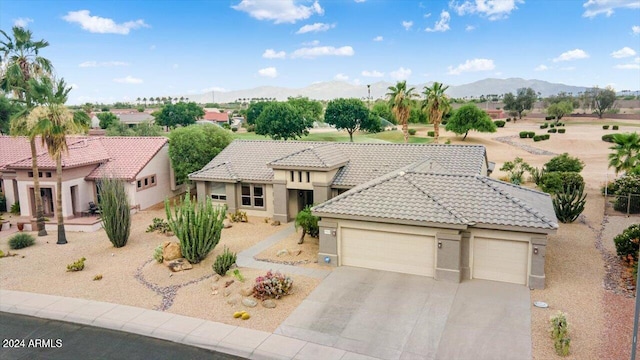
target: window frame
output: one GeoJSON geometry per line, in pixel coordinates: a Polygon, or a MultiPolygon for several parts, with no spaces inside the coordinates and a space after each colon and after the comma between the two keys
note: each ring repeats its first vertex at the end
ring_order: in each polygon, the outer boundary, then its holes
{"type": "Polygon", "coordinates": [[[142,191],[148,189],[157,185],[157,176],[156,174],[152,174],[150,175],[136,179],[136,191],[142,191]]]}
{"type": "MultiPolygon", "coordinates": [[[[212,183],[214,184],[221,185],[222,191],[217,193],[212,192],[215,188],[210,187],[209,191],[209,195],[212,200],[215,201],[226,202],[227,198],[226,191],[226,184],[224,183],[212,183]]],[[[221,186],[217,187],[218,188],[221,186]]]]}
{"type": "Polygon", "coordinates": [[[266,210],[266,185],[262,184],[242,183],[240,187],[240,207],[245,208],[251,208],[263,210],[266,210]],[[255,188],[259,188],[261,191],[261,195],[256,195],[255,188]],[[261,200],[263,206],[256,205],[256,199],[261,200]],[[242,191],[247,188],[249,189],[248,195],[242,191]],[[248,204],[245,204],[245,199],[248,199],[248,204]]]}

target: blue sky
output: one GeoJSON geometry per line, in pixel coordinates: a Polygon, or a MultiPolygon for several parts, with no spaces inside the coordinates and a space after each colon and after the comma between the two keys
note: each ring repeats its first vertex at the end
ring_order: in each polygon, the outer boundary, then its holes
{"type": "Polygon", "coordinates": [[[41,53],[53,61],[57,75],[74,85],[69,103],[133,101],[138,97],[183,95],[210,91],[238,90],[261,86],[304,87],[316,82],[336,80],[362,84],[406,79],[414,84],[436,81],[458,85],[490,77],[495,78],[521,77],[582,86],[612,86],[617,90],[640,90],[640,0],[457,0],[451,1],[335,0],[105,1],[70,1],[0,0],[0,28],[8,33],[14,24],[28,27],[37,39],[44,38],[52,44],[41,53]]]}

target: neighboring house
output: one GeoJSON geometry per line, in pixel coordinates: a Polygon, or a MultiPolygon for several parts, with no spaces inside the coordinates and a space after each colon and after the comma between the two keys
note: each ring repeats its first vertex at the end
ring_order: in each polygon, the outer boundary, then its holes
{"type": "Polygon", "coordinates": [[[227,112],[223,112],[206,110],[204,116],[202,120],[218,123],[218,124],[229,123],[229,115],[227,112]]]}
{"type": "Polygon", "coordinates": [[[117,115],[121,123],[126,124],[130,126],[134,126],[144,122],[154,123],[155,119],[152,115],[147,113],[141,112],[132,112],[130,113],[121,113],[117,115]]]}
{"type": "MultiPolygon", "coordinates": [[[[178,193],[168,155],[168,139],[163,137],[67,137],[69,151],[63,155],[62,161],[63,177],[62,211],[65,218],[73,218],[81,215],[88,210],[89,202],[98,203],[99,190],[96,185],[102,176],[112,176],[125,181],[132,209],[145,209],[178,193]]],[[[7,199],[7,206],[10,207],[14,202],[19,201],[22,216],[35,216],[35,206],[33,186],[32,160],[28,138],[0,136],[0,186],[7,199]]],[[[38,155],[37,159],[40,176],[40,190],[44,205],[45,217],[55,217],[56,183],[56,165],[44,147],[38,146],[38,155]]],[[[41,143],[37,138],[36,143],[41,143]]]]}
{"type": "Polygon", "coordinates": [[[210,197],[213,201],[226,204],[230,212],[241,210],[252,216],[270,217],[281,222],[291,221],[306,205],[318,204],[313,209],[314,214],[321,217],[318,262],[334,266],[347,265],[422,275],[459,282],[464,279],[477,278],[523,284],[533,288],[544,288],[544,259],[547,234],[555,233],[558,225],[548,194],[489,179],[489,164],[484,146],[359,143],[338,143],[282,141],[249,141],[235,140],[202,169],[189,175],[196,184],[199,198],[210,197]]]}

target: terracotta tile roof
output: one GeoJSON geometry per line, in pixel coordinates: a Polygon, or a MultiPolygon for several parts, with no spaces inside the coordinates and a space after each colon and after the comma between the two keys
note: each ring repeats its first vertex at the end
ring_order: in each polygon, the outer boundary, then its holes
{"type": "MultiPolygon", "coordinates": [[[[69,137],[67,141],[69,153],[64,153],[62,157],[62,168],[70,168],[100,163],[109,160],[109,155],[104,148],[98,139],[85,137],[69,137]]],[[[38,167],[42,169],[56,169],[56,162],[51,158],[46,149],[42,149],[37,156],[38,167]]],[[[33,166],[30,154],[29,157],[12,163],[7,167],[15,169],[29,169],[33,166]]]]}
{"type": "Polygon", "coordinates": [[[229,120],[229,114],[225,112],[206,111],[204,116],[203,119],[205,120],[209,120],[221,122],[228,122],[229,120]]]}
{"type": "MultiPolygon", "coordinates": [[[[31,159],[31,153],[29,141],[26,137],[22,137],[0,136],[0,170],[4,170],[7,165],[25,159],[31,159]]],[[[38,152],[41,152],[45,150],[40,144],[40,140],[36,138],[36,147],[38,152]]]]}
{"type": "Polygon", "coordinates": [[[137,175],[162,148],[168,143],[168,139],[164,137],[99,137],[100,141],[110,156],[109,162],[104,163],[89,174],[86,178],[90,180],[100,179],[103,175],[111,176],[131,181],[135,179],[137,175]]]}

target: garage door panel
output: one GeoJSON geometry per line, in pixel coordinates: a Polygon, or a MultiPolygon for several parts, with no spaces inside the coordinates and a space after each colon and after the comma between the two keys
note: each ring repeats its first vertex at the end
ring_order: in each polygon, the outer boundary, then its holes
{"type": "Polygon", "coordinates": [[[514,241],[483,238],[474,238],[473,261],[473,278],[522,284],[526,284],[528,259],[528,243],[519,241],[514,241]]]}
{"type": "Polygon", "coordinates": [[[433,276],[434,270],[434,238],[426,236],[348,228],[341,228],[341,261],[342,265],[352,266],[413,274],[429,276],[433,276]]]}

